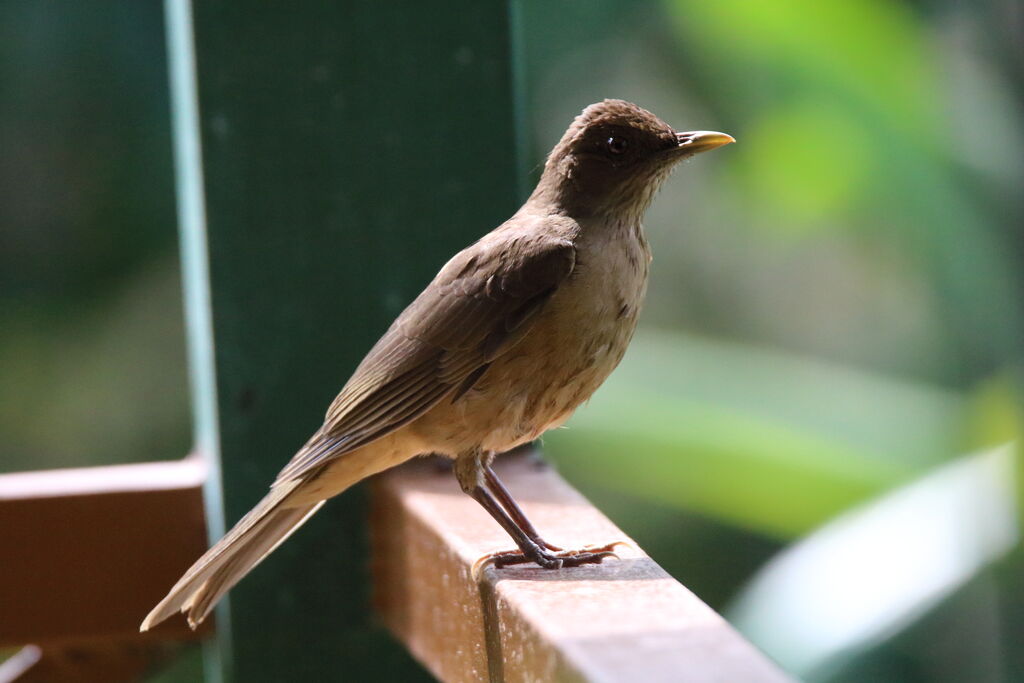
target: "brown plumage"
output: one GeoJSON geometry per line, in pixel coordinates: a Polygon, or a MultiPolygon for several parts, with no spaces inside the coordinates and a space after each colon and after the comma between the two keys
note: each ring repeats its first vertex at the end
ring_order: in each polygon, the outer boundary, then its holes
{"type": "Polygon", "coordinates": [[[490,469],[492,455],[529,441],[566,420],[619,363],[633,332],[646,287],[650,254],[641,229],[642,216],[661,183],[680,159],[733,141],[730,136],[712,132],[678,133],[649,112],[622,100],[607,100],[584,109],[549,155],[541,179],[531,197],[512,218],[451,259],[374,346],[329,408],[323,425],[280,472],[266,497],[193,565],[141,624],[142,631],[181,610],[195,627],[229,589],[331,497],[364,478],[424,453],[440,453],[456,459],[455,472],[462,489],[479,501],[512,536],[520,550],[494,557],[499,565],[531,560],[548,569],[600,561],[608,552],[562,552],[543,541],[490,469]]]}

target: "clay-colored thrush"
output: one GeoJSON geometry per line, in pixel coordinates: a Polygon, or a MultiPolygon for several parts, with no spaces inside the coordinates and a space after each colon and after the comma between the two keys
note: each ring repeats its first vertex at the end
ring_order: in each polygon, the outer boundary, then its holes
{"type": "Polygon", "coordinates": [[[324,423],[278,475],[267,495],[187,571],[140,625],[143,631],[181,610],[194,628],[229,589],[327,501],[362,479],[422,454],[437,453],[454,458],[454,472],[462,489],[480,503],[512,537],[520,550],[495,556],[498,565],[529,561],[550,569],[601,561],[609,549],[560,552],[542,539],[490,468],[493,455],[537,438],[547,430],[562,424],[596,389],[620,361],[631,338],[646,289],[651,254],[640,222],[657,189],[680,160],[734,141],[732,137],[715,131],[678,132],[649,112],[622,100],[607,100],[587,107],[573,122],[549,155],[537,188],[513,217],[453,257],[369,352],[327,411],[324,423]]]}

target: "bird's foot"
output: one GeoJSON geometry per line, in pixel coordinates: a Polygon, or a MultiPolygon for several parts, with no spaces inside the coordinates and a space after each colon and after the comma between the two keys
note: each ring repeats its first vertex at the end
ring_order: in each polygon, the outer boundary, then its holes
{"type": "Polygon", "coordinates": [[[472,571],[474,578],[486,567],[491,565],[497,569],[520,564],[534,563],[545,569],[556,569],[580,566],[586,564],[600,564],[606,557],[618,557],[613,550],[618,546],[627,544],[621,540],[602,546],[588,546],[583,549],[557,552],[551,552],[551,550],[561,550],[545,544],[550,550],[537,546],[524,550],[503,551],[487,554],[475,562],[472,571]]]}
{"type": "Polygon", "coordinates": [[[605,557],[617,557],[610,547],[589,550],[585,549],[565,551],[555,553],[542,549],[535,553],[526,554],[519,550],[495,553],[489,557],[490,563],[497,568],[523,564],[534,563],[545,569],[559,569],[565,567],[575,567],[585,564],[599,564],[605,557]]]}

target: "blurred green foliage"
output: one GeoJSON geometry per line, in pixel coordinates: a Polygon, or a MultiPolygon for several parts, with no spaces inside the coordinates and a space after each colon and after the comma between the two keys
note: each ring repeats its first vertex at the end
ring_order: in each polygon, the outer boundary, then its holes
{"type": "Polygon", "coordinates": [[[161,4],[154,2],[102,5],[70,2],[38,3],[17,1],[0,4],[0,138],[5,142],[0,161],[0,450],[3,471],[181,457],[190,446],[179,279],[176,263],[169,107],[161,4]]]}
{"type": "MultiPolygon", "coordinates": [[[[739,176],[746,203],[757,209],[746,214],[746,226],[784,235],[791,230],[859,230],[868,248],[899,250],[909,266],[920,270],[940,296],[941,330],[959,349],[965,375],[988,372],[1019,353],[1024,329],[1018,297],[1023,282],[1012,248],[1021,229],[1006,223],[998,204],[1020,204],[1015,191],[1024,175],[1019,110],[995,106],[960,121],[956,116],[955,99],[970,95],[957,91],[957,62],[978,59],[948,34],[975,18],[963,12],[927,17],[905,3],[880,0],[817,4],[800,0],[767,3],[676,1],[666,3],[681,47],[696,68],[702,93],[727,113],[743,111],[743,145],[737,146],[735,173],[739,176]],[[980,169],[967,166],[1004,134],[1000,146],[1015,146],[1017,154],[980,155],[980,169]]],[[[999,78],[993,74],[990,87],[999,88],[999,78]]]]}
{"type": "Polygon", "coordinates": [[[565,428],[544,438],[573,481],[591,481],[664,503],[690,509],[781,539],[805,533],[851,505],[894,486],[960,452],[965,436],[963,399],[951,392],[902,382],[820,362],[741,345],[646,330],[639,334],[622,366],[565,428]]]}

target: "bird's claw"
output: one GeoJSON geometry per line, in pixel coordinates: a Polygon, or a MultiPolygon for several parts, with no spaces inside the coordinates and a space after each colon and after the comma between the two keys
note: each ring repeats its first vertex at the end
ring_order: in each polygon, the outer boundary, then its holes
{"type": "MultiPolygon", "coordinates": [[[[551,552],[537,546],[533,552],[527,553],[522,550],[503,551],[487,554],[476,561],[471,569],[475,581],[487,566],[492,566],[498,569],[514,565],[534,563],[544,569],[557,569],[581,566],[585,564],[599,564],[607,557],[619,558],[613,549],[620,545],[630,545],[624,541],[618,541],[602,546],[587,546],[579,550],[551,552]]],[[[544,543],[548,548],[555,549],[551,545],[544,543]]]]}

